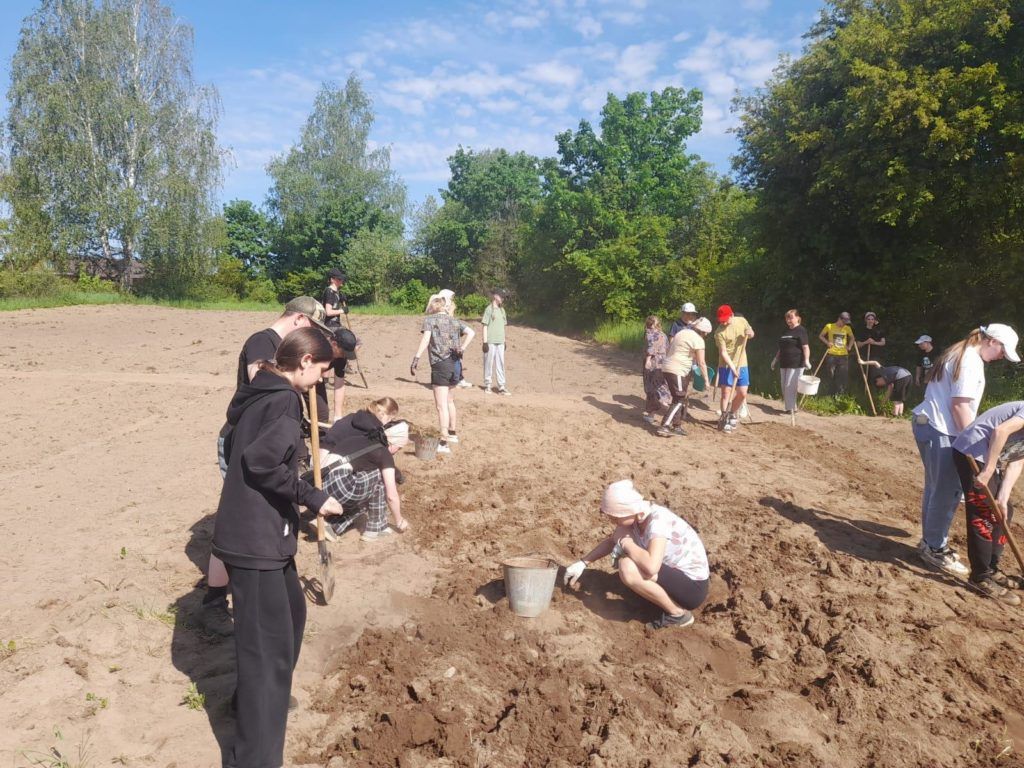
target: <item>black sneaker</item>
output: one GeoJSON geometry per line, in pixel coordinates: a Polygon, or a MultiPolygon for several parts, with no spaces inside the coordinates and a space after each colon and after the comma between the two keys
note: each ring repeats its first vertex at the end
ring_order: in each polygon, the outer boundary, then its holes
{"type": "Polygon", "coordinates": [[[648,623],[647,626],[652,629],[660,629],[670,627],[687,627],[694,623],[695,620],[693,614],[689,611],[684,611],[680,616],[673,616],[665,613],[657,620],[648,623]]]}
{"type": "Polygon", "coordinates": [[[970,585],[976,590],[1005,604],[1015,606],[1020,605],[1021,601],[1020,596],[1001,586],[988,576],[978,581],[970,580],[970,585]]]}
{"type": "Polygon", "coordinates": [[[225,598],[221,598],[209,602],[203,603],[201,609],[201,623],[207,633],[226,637],[233,634],[233,621],[225,598]]]}
{"type": "Polygon", "coordinates": [[[346,515],[332,522],[328,523],[328,526],[334,536],[339,537],[352,526],[353,522],[359,517],[359,514],[353,514],[351,515],[346,515]]]}

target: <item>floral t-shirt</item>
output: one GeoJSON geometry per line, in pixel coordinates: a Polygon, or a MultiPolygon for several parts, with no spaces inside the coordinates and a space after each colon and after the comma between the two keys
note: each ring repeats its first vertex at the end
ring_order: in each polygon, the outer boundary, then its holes
{"type": "Polygon", "coordinates": [[[645,369],[652,370],[660,369],[664,364],[667,352],[667,337],[662,331],[655,329],[648,329],[646,332],[646,348],[645,369]]]}
{"type": "Polygon", "coordinates": [[[652,504],[652,511],[646,520],[643,529],[635,522],[632,528],[633,539],[647,550],[652,539],[661,538],[667,540],[662,564],[680,571],[693,580],[700,581],[709,579],[709,567],[706,552],[698,534],[688,523],[665,507],[652,504]]]}

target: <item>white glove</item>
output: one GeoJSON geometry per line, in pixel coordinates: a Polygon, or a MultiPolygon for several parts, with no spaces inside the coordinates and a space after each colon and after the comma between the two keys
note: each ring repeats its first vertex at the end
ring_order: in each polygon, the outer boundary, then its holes
{"type": "Polygon", "coordinates": [[[583,573],[587,566],[582,560],[580,560],[566,567],[563,583],[566,585],[575,585],[575,584],[583,573]]]}

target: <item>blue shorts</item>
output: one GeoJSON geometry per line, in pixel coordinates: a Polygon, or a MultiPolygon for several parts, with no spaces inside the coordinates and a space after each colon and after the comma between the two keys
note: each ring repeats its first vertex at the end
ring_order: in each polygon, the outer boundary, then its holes
{"type": "MultiPolygon", "coordinates": [[[[727,367],[719,367],[718,372],[718,378],[717,385],[721,387],[729,387],[733,385],[734,378],[731,369],[727,367]]],[[[744,386],[749,387],[750,382],[748,366],[743,366],[739,368],[739,377],[738,386],[744,386]]]]}

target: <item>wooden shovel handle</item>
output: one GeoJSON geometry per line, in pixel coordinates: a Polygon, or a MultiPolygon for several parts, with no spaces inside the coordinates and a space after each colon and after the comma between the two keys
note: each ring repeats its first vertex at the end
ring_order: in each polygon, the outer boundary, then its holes
{"type": "MultiPolygon", "coordinates": [[[[314,386],[308,393],[311,439],[311,461],[314,486],[318,489],[322,489],[322,481],[320,469],[319,442],[319,428],[317,394],[314,386]]],[[[325,541],[325,525],[323,516],[317,511],[317,541],[321,542],[325,541]]]]}

